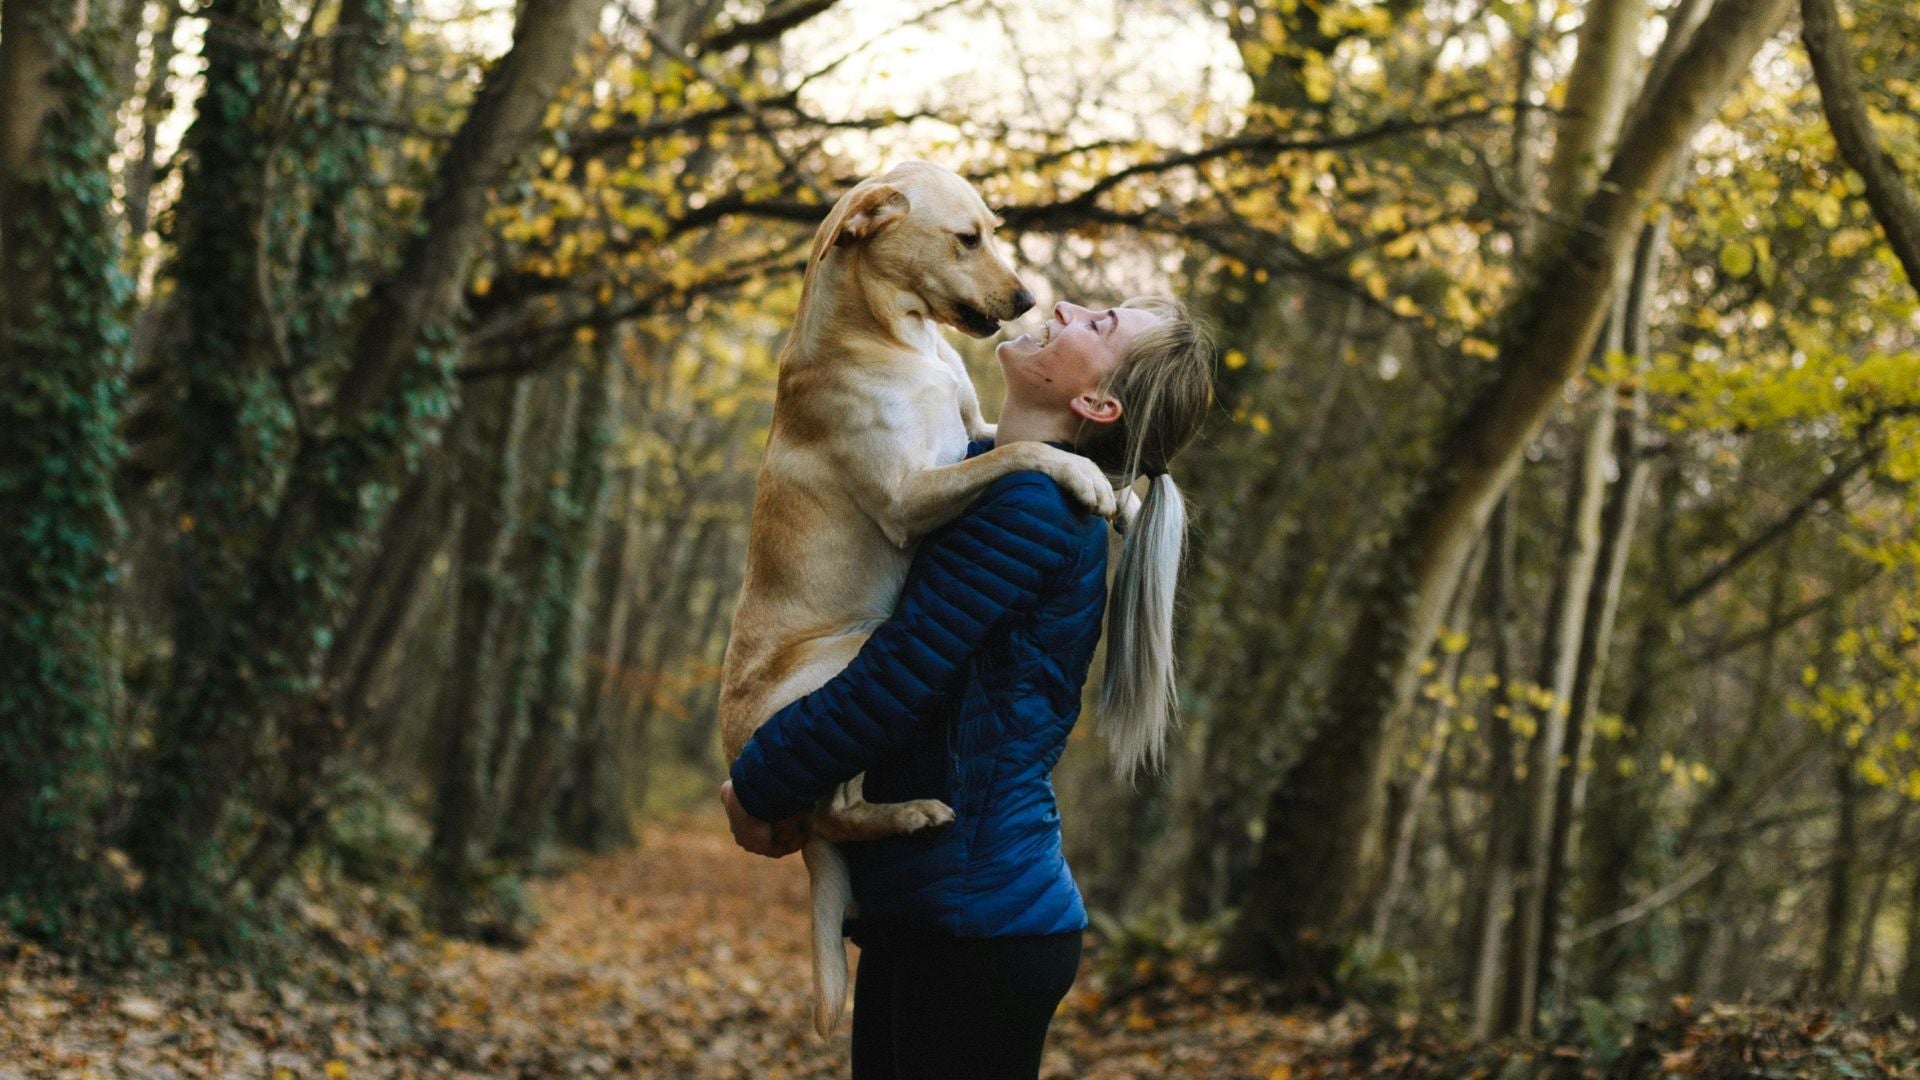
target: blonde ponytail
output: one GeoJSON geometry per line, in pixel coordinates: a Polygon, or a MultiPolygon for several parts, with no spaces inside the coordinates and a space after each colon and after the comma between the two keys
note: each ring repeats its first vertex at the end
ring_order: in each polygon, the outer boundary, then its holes
{"type": "Polygon", "coordinates": [[[1114,577],[1108,615],[1108,650],[1100,701],[1101,728],[1108,742],[1116,776],[1132,776],[1142,769],[1157,772],[1163,764],[1167,736],[1178,710],[1173,643],[1173,616],[1176,590],[1185,544],[1185,510],[1183,497],[1171,477],[1163,472],[1151,479],[1139,513],[1126,536],[1114,577]]]}
{"type": "Polygon", "coordinates": [[[1128,300],[1122,306],[1152,311],[1160,321],[1135,335],[1127,353],[1104,387],[1122,405],[1120,420],[1097,429],[1084,429],[1075,446],[1109,473],[1118,485],[1131,488],[1138,476],[1148,476],[1148,488],[1137,515],[1127,530],[1111,589],[1107,620],[1107,653],[1100,702],[1100,728],[1107,741],[1116,776],[1160,769],[1178,705],[1174,671],[1173,620],[1177,585],[1185,546],[1186,518],[1184,498],[1166,469],[1171,458],[1195,436],[1211,405],[1214,348],[1206,333],[1177,301],[1162,296],[1128,300]]]}

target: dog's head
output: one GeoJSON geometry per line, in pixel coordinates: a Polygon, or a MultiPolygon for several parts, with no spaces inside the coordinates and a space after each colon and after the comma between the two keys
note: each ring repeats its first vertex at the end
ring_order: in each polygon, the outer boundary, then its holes
{"type": "Polygon", "coordinates": [[[815,261],[837,251],[860,260],[867,285],[883,282],[919,300],[929,317],[979,339],[996,333],[1000,323],[1020,316],[1035,302],[1000,253],[991,235],[998,221],[971,185],[951,170],[925,162],[904,162],[877,178],[863,181],[839,200],[815,242],[815,261]]]}

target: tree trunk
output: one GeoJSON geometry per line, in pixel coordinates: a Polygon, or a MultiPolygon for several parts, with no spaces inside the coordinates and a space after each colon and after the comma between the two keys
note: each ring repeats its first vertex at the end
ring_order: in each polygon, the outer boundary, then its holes
{"type": "Polygon", "coordinates": [[[1495,1023],[1509,908],[1518,871],[1514,860],[1520,849],[1523,821],[1519,812],[1520,788],[1515,776],[1516,750],[1508,703],[1513,678],[1517,613],[1511,593],[1515,575],[1515,531],[1513,527],[1513,492],[1505,494],[1493,512],[1488,540],[1492,565],[1488,591],[1488,621],[1492,628],[1492,671],[1494,685],[1483,722],[1489,742],[1487,840],[1477,889],[1470,889],[1471,916],[1463,942],[1475,1038],[1490,1036],[1495,1023]]]}
{"type": "Polygon", "coordinates": [[[1789,0],[1721,0],[1661,85],[1650,88],[1577,228],[1511,307],[1519,316],[1504,337],[1497,373],[1443,441],[1419,495],[1391,540],[1378,582],[1363,602],[1314,737],[1267,803],[1265,834],[1246,902],[1223,952],[1229,966],[1328,980],[1335,968],[1373,852],[1367,847],[1379,834],[1382,752],[1387,731],[1405,706],[1417,668],[1471,545],[1566,380],[1588,356],[1609,304],[1615,267],[1640,228],[1642,215],[1694,131],[1710,117],[1788,12],[1789,0]]]}
{"type": "Polygon", "coordinates": [[[1543,1004],[1567,1001],[1565,961],[1569,946],[1565,894],[1571,885],[1590,770],[1586,766],[1593,740],[1593,720],[1610,653],[1615,621],[1635,525],[1648,471],[1642,451],[1646,406],[1643,377],[1650,360],[1646,307],[1665,242],[1665,214],[1642,232],[1623,309],[1625,348],[1635,359],[1635,374],[1627,419],[1617,426],[1611,458],[1618,477],[1607,490],[1607,502],[1600,524],[1601,537],[1567,704],[1567,768],[1560,772],[1556,785],[1553,825],[1541,901],[1543,933],[1539,943],[1536,978],[1543,1004]]]}
{"type": "Polygon", "coordinates": [[[505,557],[518,526],[514,512],[520,435],[528,384],[522,380],[495,380],[473,390],[457,426],[456,484],[467,494],[459,531],[454,607],[455,649],[436,701],[433,742],[438,770],[429,864],[432,881],[429,909],[434,923],[444,931],[464,930],[474,883],[474,842],[485,813],[484,752],[499,715],[499,701],[488,692],[495,684],[485,676],[497,666],[505,557]]]}
{"type": "Polygon", "coordinates": [[[1886,828],[1879,858],[1873,861],[1874,884],[1862,911],[1850,969],[1851,973],[1846,998],[1850,1002],[1859,1002],[1864,994],[1866,977],[1872,968],[1876,929],[1885,906],[1887,891],[1897,863],[1897,854],[1901,851],[1908,821],[1908,815],[1914,804],[1911,800],[1902,798],[1892,813],[1891,827],[1886,828]]]}
{"type": "Polygon", "coordinates": [[[1852,922],[1860,836],[1858,825],[1860,789],[1852,756],[1837,739],[1831,749],[1833,778],[1837,808],[1833,846],[1827,868],[1827,885],[1824,926],[1819,949],[1815,985],[1825,1000],[1838,1002],[1842,993],[1848,930],[1852,922]]]}
{"type": "Polygon", "coordinates": [[[122,527],[114,482],[123,450],[117,432],[128,354],[124,307],[129,291],[109,214],[111,193],[107,170],[113,134],[98,31],[85,29],[86,3],[7,0],[0,7],[0,612],[0,749],[0,926],[33,912],[49,917],[33,929],[57,932],[60,920],[51,912],[90,865],[103,750],[111,733],[111,665],[101,604],[115,576],[113,552],[122,527]]]}
{"type": "Polygon", "coordinates": [[[724,766],[715,756],[719,747],[718,718],[719,672],[723,661],[727,630],[738,594],[738,580],[734,575],[742,561],[733,553],[744,549],[744,537],[736,539],[736,529],[724,522],[717,525],[711,556],[699,579],[709,585],[697,608],[687,613],[688,625],[697,628],[686,638],[691,647],[685,652],[686,662],[712,673],[712,677],[690,681],[686,693],[682,695],[682,706],[690,721],[684,726],[683,755],[695,764],[709,758],[724,766]],[[721,588],[722,581],[734,587],[721,588]]]}
{"type": "Polygon", "coordinates": [[[1920,867],[1913,867],[1907,913],[1907,937],[1902,968],[1897,981],[1896,999],[1902,1011],[1912,1014],[1920,1014],[1920,867]]]}
{"type": "MultiPolygon", "coordinates": [[[[1661,666],[1672,632],[1672,614],[1656,591],[1645,599],[1625,684],[1629,691],[1622,710],[1622,732],[1595,760],[1594,775],[1598,795],[1586,808],[1588,823],[1582,831],[1596,838],[1582,922],[1592,922],[1626,907],[1643,858],[1646,838],[1653,823],[1648,798],[1640,790],[1640,753],[1651,745],[1660,716],[1661,666]]],[[[1682,477],[1669,463],[1660,472],[1651,539],[1652,553],[1651,582],[1672,581],[1677,555],[1674,542],[1682,477]]],[[[1594,964],[1589,992],[1610,999],[1626,966],[1627,950],[1615,947],[1605,949],[1594,964]]]]}
{"type": "MultiPolygon", "coordinates": [[[[1188,691],[1197,699],[1189,744],[1194,750],[1175,763],[1175,814],[1162,842],[1168,848],[1162,884],[1180,890],[1179,905],[1188,918],[1213,918],[1225,908],[1244,869],[1249,820],[1263,795],[1261,770],[1248,767],[1271,752],[1273,712],[1284,708],[1308,663],[1307,649],[1284,647],[1285,629],[1311,623],[1309,613],[1334,594],[1321,592],[1341,576],[1329,567],[1318,586],[1308,587],[1315,559],[1325,551],[1302,532],[1308,479],[1319,472],[1343,402],[1350,401],[1351,371],[1346,363],[1332,363],[1321,376],[1283,469],[1252,469],[1230,464],[1199,470],[1202,477],[1221,475],[1246,481],[1229,492],[1197,493],[1191,501],[1205,513],[1232,508],[1234,524],[1219,547],[1191,552],[1188,563],[1214,587],[1207,606],[1185,622],[1192,636],[1178,655],[1192,659],[1188,691]],[[1255,616],[1273,616],[1271,605],[1251,601],[1240,586],[1244,569],[1276,553],[1281,562],[1272,579],[1294,586],[1276,629],[1255,623],[1255,616]],[[1263,679],[1271,683],[1256,694],[1247,689],[1263,679]]],[[[1236,305],[1222,315],[1222,325],[1241,327],[1242,347],[1256,355],[1272,335],[1284,333],[1279,304],[1266,296],[1249,312],[1236,305]]],[[[1343,357],[1355,331],[1358,305],[1345,300],[1324,338],[1314,338],[1306,355],[1343,357]]]]}
{"type": "Polygon", "coordinates": [[[354,589],[355,604],[327,660],[325,683],[338,688],[335,697],[338,707],[349,716],[366,716],[377,670],[398,641],[433,557],[445,547],[447,530],[453,519],[455,487],[446,455],[436,454],[417,472],[389,514],[375,547],[382,553],[358,588],[354,589]]]}
{"type": "Polygon", "coordinates": [[[1548,933],[1546,896],[1562,760],[1568,743],[1569,709],[1600,546],[1601,513],[1606,491],[1606,465],[1615,426],[1612,391],[1597,386],[1589,392],[1587,427],[1572,467],[1554,585],[1551,591],[1536,683],[1550,695],[1544,708],[1534,710],[1535,734],[1530,744],[1525,801],[1524,869],[1516,890],[1513,940],[1507,950],[1508,972],[1501,1026],[1507,1033],[1532,1034],[1540,1002],[1539,961],[1548,933]]]}
{"type": "Polygon", "coordinates": [[[1605,162],[1631,96],[1635,69],[1640,60],[1639,38],[1646,15],[1646,0],[1589,0],[1578,38],[1577,53],[1565,87],[1566,110],[1556,129],[1556,142],[1547,177],[1548,204],[1556,209],[1574,204],[1590,191],[1605,162]]]}
{"type": "MultiPolygon", "coordinates": [[[[247,627],[229,614],[245,600],[248,569],[268,526],[295,432],[295,415],[268,327],[279,316],[267,253],[272,230],[269,179],[281,149],[268,131],[279,127],[270,111],[280,71],[270,46],[280,32],[277,0],[218,0],[208,9],[205,88],[181,149],[188,163],[173,216],[176,255],[169,273],[179,284],[183,336],[173,365],[182,384],[173,412],[181,453],[177,514],[180,523],[170,686],[163,700],[126,850],[149,872],[159,917],[186,919],[218,902],[211,880],[224,874],[213,838],[222,820],[217,808],[242,787],[255,794],[268,739],[282,737],[256,714],[203,709],[199,693],[222,664],[252,648],[247,627]]],[[[234,678],[251,681],[243,667],[234,678]]]]}
{"type": "MultiPolygon", "coordinates": [[[[664,564],[664,584],[647,612],[643,650],[636,654],[637,667],[647,691],[635,707],[639,725],[651,726],[664,698],[662,684],[670,666],[685,655],[683,635],[678,631],[685,626],[695,573],[712,546],[722,522],[716,516],[702,519],[691,534],[684,533],[670,560],[664,564]]],[[[703,739],[699,747],[690,746],[688,741],[676,740],[669,746],[688,764],[708,765],[709,744],[703,739]]]]}
{"type": "Polygon", "coordinates": [[[595,545],[594,525],[601,519],[620,383],[624,369],[620,336],[609,333],[592,351],[574,423],[574,439],[564,488],[558,492],[541,527],[548,533],[534,586],[540,593],[531,617],[535,624],[536,661],[534,691],[530,699],[528,739],[518,758],[508,808],[496,846],[496,854],[524,865],[532,863],[548,832],[560,778],[560,767],[571,736],[578,728],[579,664],[577,603],[587,555],[595,545]]]}
{"type": "Polygon", "coordinates": [[[601,0],[526,0],[517,19],[513,47],[487,73],[472,107],[442,160],[417,233],[392,276],[372,290],[351,364],[323,423],[303,439],[265,542],[250,562],[249,576],[221,628],[234,648],[212,654],[181,694],[149,772],[153,780],[136,805],[126,842],[148,875],[148,892],[162,909],[175,906],[199,889],[215,856],[215,834],[249,754],[210,753],[229,733],[269,724],[312,700],[326,643],[346,611],[342,593],[398,480],[412,469],[424,444],[436,436],[451,405],[446,322],[453,315],[484,225],[487,197],[527,146],[593,24],[601,0]]]}
{"type": "MultiPolygon", "coordinates": [[[[1425,758],[1406,795],[1387,845],[1392,853],[1383,885],[1376,900],[1370,936],[1377,949],[1385,949],[1393,915],[1408,876],[1419,818],[1438,776],[1454,723],[1451,700],[1467,650],[1462,648],[1441,654],[1437,668],[1436,682],[1444,688],[1433,706],[1429,742],[1425,758]]],[[[1472,599],[1477,595],[1481,570],[1486,560],[1487,544],[1481,543],[1463,578],[1447,615],[1446,626],[1461,629],[1470,617],[1472,599]]]]}
{"type": "MultiPolygon", "coordinates": [[[[1823,927],[1812,985],[1824,1001],[1837,1002],[1841,988],[1846,954],[1846,935],[1852,916],[1859,839],[1858,814],[1861,787],[1855,772],[1855,760],[1840,725],[1824,733],[1835,800],[1835,830],[1825,871],[1826,885],[1823,927]]],[[[1828,608],[1820,622],[1817,652],[1812,661],[1814,691],[1842,678],[1843,660],[1836,645],[1845,627],[1847,606],[1838,604],[1828,608]]]]}
{"type": "Polygon", "coordinates": [[[138,152],[128,156],[123,177],[124,202],[130,244],[135,252],[151,225],[151,193],[157,165],[157,140],[159,129],[172,109],[174,100],[169,79],[171,64],[175,53],[174,34],[181,12],[177,0],[161,0],[159,18],[154,27],[150,70],[147,83],[141,95],[141,122],[137,142],[138,152]]]}
{"type": "Polygon", "coordinates": [[[569,785],[560,816],[565,839],[589,851],[605,851],[632,844],[634,837],[621,780],[618,728],[610,714],[617,674],[613,656],[633,606],[632,512],[630,491],[634,470],[628,469],[615,486],[610,521],[605,522],[594,592],[605,609],[594,613],[584,658],[586,671],[580,711],[582,727],[575,744],[569,785]]]}
{"type": "MultiPolygon", "coordinates": [[[[1489,532],[1494,572],[1489,581],[1487,621],[1491,631],[1493,685],[1483,723],[1489,745],[1486,847],[1469,876],[1466,913],[1456,934],[1456,947],[1466,979],[1474,1036],[1483,1039],[1492,1033],[1510,905],[1519,868],[1513,864],[1520,847],[1519,787],[1516,781],[1514,731],[1502,700],[1511,700],[1518,617],[1511,594],[1516,572],[1515,532],[1512,521],[1514,496],[1510,490],[1503,492],[1491,513],[1489,532]]],[[[1540,124],[1538,112],[1532,105],[1540,39],[1549,17],[1535,6],[1528,26],[1520,35],[1516,69],[1514,136],[1509,165],[1514,191],[1534,192],[1539,168],[1535,148],[1540,124]]],[[[1529,213],[1515,225],[1515,248],[1522,253],[1534,253],[1537,241],[1536,217],[1529,213]]]]}
{"type": "Polygon", "coordinates": [[[513,595],[502,623],[502,646],[491,678],[503,710],[483,753],[482,774],[489,793],[485,819],[476,833],[481,847],[494,851],[503,818],[513,802],[514,771],[528,735],[538,669],[550,627],[555,545],[565,489],[552,478],[568,472],[580,380],[569,371],[579,354],[579,345],[570,341],[556,346],[563,360],[545,365],[529,391],[529,421],[522,436],[523,474],[530,478],[517,497],[531,507],[528,522],[507,557],[513,595]]]}

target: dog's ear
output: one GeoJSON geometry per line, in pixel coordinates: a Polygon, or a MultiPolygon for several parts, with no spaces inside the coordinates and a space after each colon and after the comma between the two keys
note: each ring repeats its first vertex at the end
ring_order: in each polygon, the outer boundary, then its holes
{"type": "Polygon", "coordinates": [[[888,184],[876,184],[857,195],[849,207],[833,240],[834,246],[845,246],[871,237],[891,222],[905,215],[909,207],[908,199],[902,191],[888,184]]]}

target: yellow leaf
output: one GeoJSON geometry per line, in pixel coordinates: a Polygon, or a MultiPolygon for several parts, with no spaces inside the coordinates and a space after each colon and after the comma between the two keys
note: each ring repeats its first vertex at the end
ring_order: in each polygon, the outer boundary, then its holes
{"type": "Polygon", "coordinates": [[[336,1059],[329,1061],[325,1067],[325,1075],[331,1080],[343,1080],[350,1075],[348,1067],[344,1061],[336,1059]]]}
{"type": "Polygon", "coordinates": [[[1722,247],[1719,253],[1719,262],[1723,270],[1735,278],[1744,277],[1754,269],[1755,257],[1753,248],[1743,241],[1732,241],[1722,247]]]}
{"type": "Polygon", "coordinates": [[[1316,103],[1323,103],[1330,99],[1334,85],[1334,74],[1325,57],[1321,53],[1309,51],[1306,55],[1302,70],[1302,86],[1309,100],[1316,103]]]}
{"type": "Polygon", "coordinates": [[[1247,356],[1243,351],[1236,349],[1229,349],[1222,360],[1228,369],[1238,369],[1245,366],[1247,362],[1247,356]]]}

